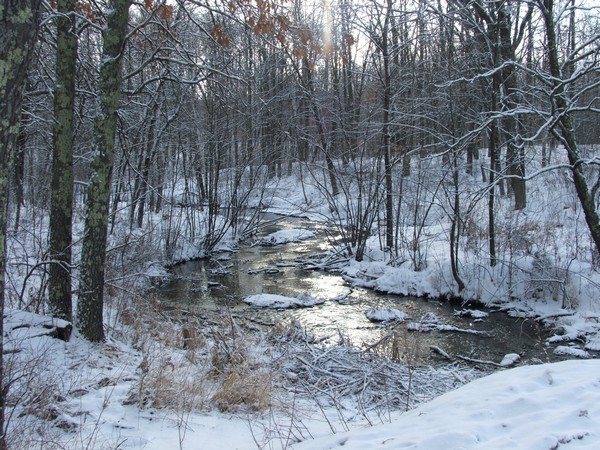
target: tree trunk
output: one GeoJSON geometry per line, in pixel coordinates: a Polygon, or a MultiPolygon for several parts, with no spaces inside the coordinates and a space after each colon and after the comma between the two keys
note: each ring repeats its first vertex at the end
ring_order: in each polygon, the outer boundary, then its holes
{"type": "Polygon", "coordinates": [[[552,130],[553,135],[560,140],[566,150],[570,165],[576,192],[584,213],[585,219],[597,250],[600,251],[600,219],[596,210],[594,200],[589,188],[583,171],[584,165],[581,160],[576,140],[570,112],[562,77],[558,55],[558,44],[556,38],[553,5],[553,0],[540,0],[544,19],[548,51],[549,68],[554,89],[552,99],[554,116],[556,117],[556,124],[552,130]]]}
{"type": "MultiPolygon", "coordinates": [[[[519,131],[518,115],[509,114],[503,120],[506,129],[507,151],[506,157],[508,174],[511,176],[509,184],[513,194],[515,210],[526,209],[526,192],[524,156],[521,149],[523,143],[518,141],[519,131]]],[[[511,18],[505,3],[499,2],[497,11],[499,32],[500,56],[500,64],[516,60],[515,53],[515,45],[512,41],[512,27],[511,18]]],[[[499,72],[501,80],[497,87],[504,87],[499,92],[503,110],[514,111],[517,107],[517,102],[515,98],[517,94],[518,82],[514,67],[510,64],[499,72]]]]}
{"type": "Polygon", "coordinates": [[[391,89],[392,75],[390,47],[387,35],[389,26],[392,21],[393,7],[392,0],[387,0],[387,6],[385,23],[381,39],[382,39],[381,46],[383,61],[383,82],[384,86],[383,109],[383,127],[382,131],[383,137],[384,167],[385,191],[385,201],[386,247],[391,250],[394,246],[393,209],[393,189],[392,170],[391,147],[390,129],[391,113],[391,99],[392,93],[391,89]]]}
{"type": "Polygon", "coordinates": [[[390,120],[390,115],[391,81],[389,71],[389,55],[387,55],[387,45],[384,45],[384,73],[385,80],[383,114],[383,131],[384,172],[385,184],[385,203],[386,243],[386,247],[391,249],[394,243],[393,226],[393,192],[392,167],[391,152],[389,124],[390,120]]]}
{"type": "MultiPolygon", "coordinates": [[[[0,79],[0,307],[4,313],[5,289],[6,252],[6,235],[8,208],[8,181],[15,147],[20,128],[19,123],[23,98],[24,83],[28,66],[31,60],[33,47],[37,36],[41,0],[29,0],[16,2],[3,2],[0,10],[0,65],[2,69],[0,79]]],[[[8,388],[5,384],[3,369],[3,321],[0,319],[0,450],[7,449],[4,414],[5,402],[8,388]]]]}
{"type": "Polygon", "coordinates": [[[495,190],[497,165],[498,157],[497,159],[498,135],[496,122],[491,124],[489,143],[490,160],[489,185],[488,208],[488,237],[490,260],[490,266],[493,267],[497,265],[495,228],[495,190]]]}
{"type": "Polygon", "coordinates": [[[460,235],[460,202],[458,156],[454,150],[453,152],[453,162],[452,160],[453,171],[452,175],[453,179],[454,196],[453,205],[453,211],[451,220],[450,243],[450,247],[451,269],[453,277],[457,284],[459,293],[463,291],[466,286],[460,276],[458,266],[459,260],[458,255],[460,235]]]}
{"type": "Polygon", "coordinates": [[[307,56],[302,58],[303,63],[302,72],[300,78],[305,88],[305,95],[310,104],[317,128],[317,132],[319,139],[319,144],[325,158],[326,164],[326,170],[331,186],[331,191],[330,193],[332,197],[337,197],[339,193],[339,189],[337,183],[337,177],[334,164],[332,159],[328,142],[327,132],[322,114],[314,93],[314,85],[311,71],[307,56]]]}
{"type": "Polygon", "coordinates": [[[57,18],[56,84],[54,94],[53,156],[51,190],[50,233],[49,249],[51,262],[49,270],[49,302],[53,315],[71,322],[72,319],[71,272],[71,255],[73,195],[73,126],[75,91],[75,77],[77,53],[77,36],[74,29],[75,25],[73,13],[77,0],[59,0],[57,4],[57,18]]]}
{"type": "Polygon", "coordinates": [[[92,177],[88,187],[84,237],[81,264],[81,275],[77,316],[77,323],[83,336],[90,341],[104,341],[103,316],[104,269],[105,260],[111,178],[114,161],[115,133],[117,125],[117,109],[120,95],[122,51],[126,37],[130,5],[133,0],[113,0],[111,9],[106,17],[106,25],[103,31],[103,52],[100,73],[100,111],[95,123],[94,131],[95,143],[95,157],[92,163],[92,177]]]}

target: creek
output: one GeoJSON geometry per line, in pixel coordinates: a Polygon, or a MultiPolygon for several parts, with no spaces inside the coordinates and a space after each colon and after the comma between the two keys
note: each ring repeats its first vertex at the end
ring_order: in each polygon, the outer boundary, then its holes
{"type": "Polygon", "coordinates": [[[173,267],[173,277],[157,290],[159,300],[167,308],[181,309],[208,319],[215,319],[224,312],[266,328],[296,320],[320,343],[331,346],[342,341],[357,348],[368,348],[395,330],[394,339],[386,339],[371,350],[387,356],[394,356],[407,364],[436,366],[449,361],[430,349],[433,345],[449,354],[499,363],[505,354],[518,353],[524,362],[551,362],[559,359],[544,342],[549,333],[533,320],[512,318],[503,312],[473,307],[489,314],[481,319],[457,316],[455,311],[463,309],[460,304],[447,301],[383,294],[367,289],[352,287],[337,273],[303,269],[303,262],[316,255],[325,253],[330,247],[330,230],[327,225],[301,218],[285,218],[271,222],[254,238],[241,244],[237,252],[218,254],[215,258],[186,262],[173,267]],[[463,331],[438,331],[420,332],[410,331],[405,323],[398,325],[375,323],[367,319],[365,312],[374,308],[394,308],[404,312],[415,322],[433,314],[442,323],[463,331]],[[254,294],[276,294],[295,298],[302,294],[324,299],[324,303],[307,308],[287,309],[258,308],[244,303],[243,299],[254,294]],[[314,237],[303,241],[272,246],[256,245],[257,240],[274,232],[287,229],[307,229],[315,233],[314,237]]]}

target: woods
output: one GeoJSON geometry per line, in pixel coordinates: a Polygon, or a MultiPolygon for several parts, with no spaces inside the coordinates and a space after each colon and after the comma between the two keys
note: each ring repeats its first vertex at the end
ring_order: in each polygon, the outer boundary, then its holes
{"type": "Polygon", "coordinates": [[[102,341],[101,317],[107,232],[113,233],[121,210],[129,210],[129,232],[151,225],[156,214],[162,214],[163,256],[172,261],[181,241],[194,241],[208,253],[230,232],[241,238],[259,216],[247,222],[249,196],[261,191],[267,180],[300,170],[308,180],[319,183],[340,232],[347,237],[346,251],[361,261],[367,239],[378,232],[392,264],[408,255],[417,271],[427,263],[420,254],[419,223],[424,224],[433,203],[450,182],[454,187],[449,196],[453,274],[459,286],[459,247],[468,213],[485,191],[488,199],[487,236],[490,266],[498,262],[496,211],[498,198],[512,194],[514,211],[527,210],[526,166],[533,160],[536,146],[562,146],[569,160],[573,181],[595,248],[600,244],[593,159],[582,158],[578,146],[597,143],[598,41],[597,10],[570,3],[504,1],[490,2],[341,2],[328,5],[262,1],[219,4],[180,1],[174,4],[147,1],[142,5],[115,2],[105,5],[64,0],[46,6],[34,57],[36,67],[18,84],[26,93],[19,139],[12,137],[20,161],[11,170],[10,211],[34,208],[43,216],[49,213],[48,276],[48,300],[57,317],[71,319],[72,270],[80,264],[72,259],[72,212],[87,208],[77,298],[81,325],[100,327],[87,336],[102,341]],[[480,161],[484,191],[467,193],[460,187],[473,175],[473,161],[480,161]],[[428,170],[441,161],[440,185],[428,187],[428,170]],[[176,180],[184,180],[185,192],[180,200],[172,197],[176,180]],[[418,194],[411,206],[405,197],[407,188],[418,194]],[[96,310],[94,319],[86,319],[89,310],[96,310]],[[405,236],[410,224],[412,239],[405,236]]]}
{"type": "Polygon", "coordinates": [[[265,0],[143,0],[62,0],[38,2],[1,2],[0,8],[0,93],[0,229],[0,284],[2,305],[71,321],[88,341],[104,342],[109,328],[105,304],[134,293],[150,262],[168,266],[190,258],[210,257],[223,243],[238,242],[253,234],[279,188],[293,178],[304,192],[303,209],[313,209],[332,228],[331,252],[360,264],[376,246],[386,265],[421,272],[438,263],[449,295],[477,301],[478,280],[506,281],[499,299],[538,292],[540,278],[560,283],[564,307],[574,303],[566,287],[571,265],[595,271],[600,267],[600,168],[600,7],[580,0],[337,0],[312,2],[265,0]],[[547,206],[535,202],[544,195],[530,190],[532,181],[552,176],[565,192],[564,209],[583,224],[566,256],[557,253],[561,224],[532,218],[547,206]],[[448,268],[431,256],[432,240],[444,241],[450,264],[448,268]],[[517,286],[512,274],[519,269],[532,280],[529,286],[517,286]],[[318,198],[310,198],[308,186],[317,188],[318,198]]]}

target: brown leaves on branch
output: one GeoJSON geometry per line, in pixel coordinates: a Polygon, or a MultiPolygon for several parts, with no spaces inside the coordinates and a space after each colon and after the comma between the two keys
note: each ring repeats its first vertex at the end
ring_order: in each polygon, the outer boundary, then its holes
{"type": "MultiPolygon", "coordinates": [[[[271,36],[295,58],[302,59],[307,63],[309,68],[315,65],[315,60],[321,56],[325,51],[322,44],[309,27],[301,24],[294,24],[283,7],[287,0],[231,0],[226,3],[228,11],[233,14],[243,11],[242,16],[250,30],[257,36],[271,36]]],[[[227,47],[231,45],[232,37],[227,32],[223,23],[215,23],[209,33],[220,46],[227,47]]],[[[355,45],[355,39],[351,33],[344,33],[341,37],[342,44],[346,49],[355,45]]]]}
{"type": "Polygon", "coordinates": [[[94,11],[92,6],[89,2],[79,1],[75,5],[75,10],[78,14],[83,16],[92,22],[97,22],[97,17],[94,11]]]}
{"type": "Polygon", "coordinates": [[[168,23],[172,20],[174,11],[173,5],[167,4],[157,4],[157,2],[153,0],[144,0],[144,5],[147,10],[149,10],[150,14],[159,18],[163,20],[168,23]]]}
{"type": "Polygon", "coordinates": [[[343,39],[345,43],[348,47],[351,47],[355,44],[355,40],[352,34],[348,33],[344,33],[343,38],[343,39]]]}
{"type": "Polygon", "coordinates": [[[225,31],[223,27],[220,23],[216,23],[218,24],[214,24],[210,32],[210,34],[217,42],[220,46],[225,47],[229,47],[231,40],[229,36],[225,31]]]}

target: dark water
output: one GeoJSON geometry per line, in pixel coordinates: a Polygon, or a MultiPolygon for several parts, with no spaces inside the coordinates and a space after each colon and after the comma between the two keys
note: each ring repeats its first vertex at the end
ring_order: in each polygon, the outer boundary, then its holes
{"type": "Polygon", "coordinates": [[[359,348],[367,348],[395,330],[395,337],[371,349],[387,356],[396,355],[409,364],[434,364],[445,360],[430,350],[430,346],[437,346],[452,355],[460,355],[475,359],[499,362],[506,353],[519,353],[524,361],[550,361],[558,359],[544,343],[548,333],[532,320],[510,318],[505,313],[486,310],[490,316],[481,320],[454,315],[455,311],[462,309],[461,305],[442,301],[380,294],[367,289],[350,287],[338,274],[302,269],[301,262],[329,248],[327,227],[299,219],[287,219],[264,229],[262,236],[281,229],[306,228],[318,233],[315,238],[299,243],[292,243],[276,246],[261,246],[248,242],[241,245],[238,252],[221,254],[217,259],[188,262],[177,266],[173,270],[174,278],[157,291],[163,304],[207,317],[226,311],[266,326],[297,320],[323,344],[333,344],[343,341],[359,348]],[[487,336],[445,331],[417,332],[407,330],[406,324],[385,326],[369,321],[364,314],[368,309],[381,307],[394,308],[404,311],[417,323],[426,313],[433,313],[442,322],[462,329],[486,332],[487,336]],[[262,293],[275,294],[294,297],[304,293],[326,300],[323,304],[308,308],[285,310],[277,310],[253,307],[241,302],[246,296],[262,293]]]}

